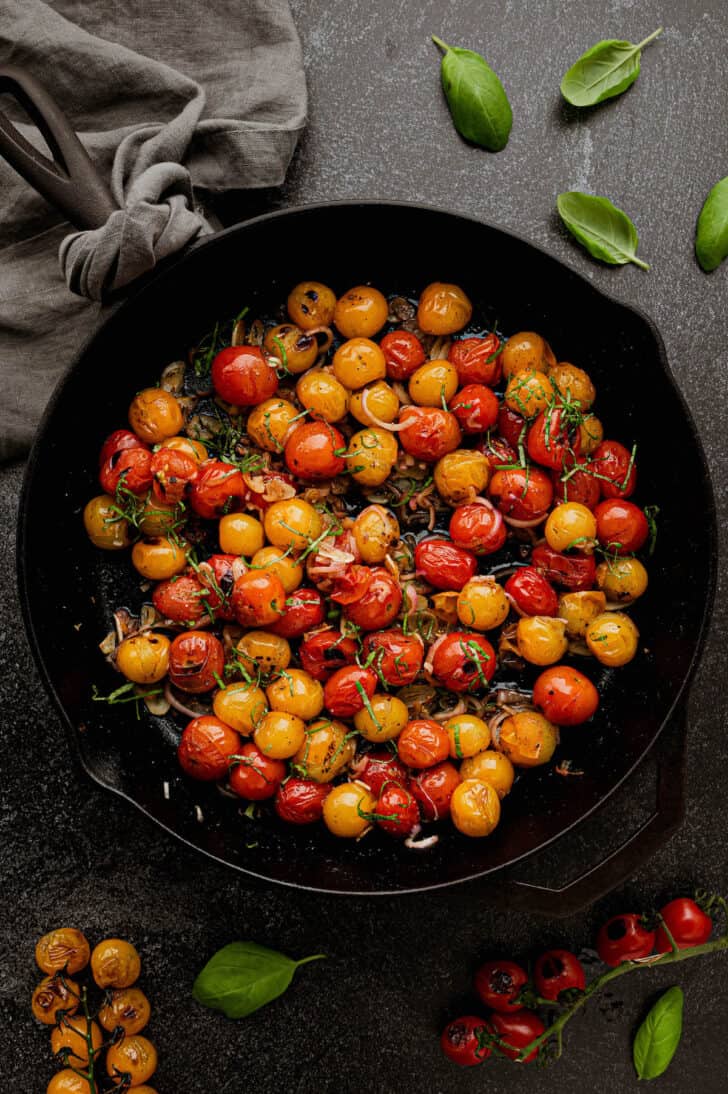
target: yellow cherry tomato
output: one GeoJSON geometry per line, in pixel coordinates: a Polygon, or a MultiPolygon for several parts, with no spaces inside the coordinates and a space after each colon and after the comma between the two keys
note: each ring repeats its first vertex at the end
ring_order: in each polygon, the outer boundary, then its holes
{"type": "Polygon", "coordinates": [[[266,692],[271,709],[295,715],[305,721],[311,720],[321,713],[324,705],[324,697],[322,684],[302,669],[288,669],[267,687],[266,692]]]}
{"type": "Polygon", "coordinates": [[[400,536],[399,522],[392,512],[377,504],[363,508],[354,521],[352,532],[363,563],[370,565],[383,562],[400,536]]]}
{"type": "Polygon", "coordinates": [[[502,722],[496,734],[496,746],[515,766],[530,767],[538,766],[548,762],[551,758],[559,741],[559,730],[541,714],[534,711],[521,711],[510,716],[502,722]]]}
{"type": "Polygon", "coordinates": [[[182,572],[187,566],[187,553],[189,545],[178,538],[174,540],[167,537],[161,536],[139,541],[133,545],[131,555],[132,564],[143,577],[156,581],[168,579],[182,572]]]}
{"type": "Polygon", "coordinates": [[[639,639],[639,631],[631,619],[622,612],[612,611],[596,616],[588,626],[585,635],[586,645],[600,663],[608,667],[620,667],[633,659],[637,651],[639,639]]]}
{"type": "Polygon", "coordinates": [[[558,618],[543,616],[522,617],[517,623],[516,638],[519,653],[524,659],[535,665],[550,665],[560,660],[567,651],[568,644],[565,632],[565,623],[558,618]]]}
{"type": "Polygon", "coordinates": [[[173,437],[179,434],[184,424],[184,417],[179,403],[173,395],[160,388],[147,388],[136,395],[129,408],[129,422],[132,430],[140,439],[149,444],[159,444],[167,438],[173,437]]]}
{"type": "Polygon", "coordinates": [[[398,736],[405,727],[409,719],[408,709],[404,703],[394,695],[375,693],[370,699],[369,708],[364,708],[354,716],[354,725],[357,731],[367,740],[377,742],[389,740],[398,736]]]}
{"type": "Polygon", "coordinates": [[[116,667],[127,679],[141,685],[146,685],[158,682],[166,676],[169,663],[170,640],[160,632],[151,631],[129,636],[120,643],[116,651],[116,667]]]}
{"type": "Polygon", "coordinates": [[[463,290],[457,285],[438,282],[429,284],[423,291],[418,302],[417,318],[418,326],[423,332],[439,336],[453,334],[467,326],[472,316],[472,304],[463,290]]]}
{"type": "Polygon", "coordinates": [[[55,1074],[50,1080],[46,1089],[46,1094],[90,1094],[90,1087],[86,1079],[70,1068],[66,1068],[55,1074]]]}
{"type": "Polygon", "coordinates": [[[216,717],[244,736],[249,736],[268,711],[265,693],[259,688],[247,682],[236,682],[215,691],[213,698],[213,710],[216,717]]]}
{"type": "Polygon", "coordinates": [[[542,336],[533,331],[524,331],[516,333],[507,339],[499,358],[501,363],[504,378],[507,380],[512,376],[522,371],[531,371],[546,372],[550,366],[557,364],[555,358],[548,344],[542,336]]]}
{"type": "Polygon", "coordinates": [[[547,408],[554,398],[554,390],[548,377],[544,372],[523,370],[512,376],[508,383],[504,398],[508,407],[525,418],[530,419],[536,416],[547,408]]]}
{"type": "Polygon", "coordinates": [[[486,837],[498,826],[501,812],[500,799],[492,785],[477,779],[467,779],[455,787],[450,804],[451,817],[454,825],[463,834],[470,837],[486,837]]]}
{"type": "Polygon", "coordinates": [[[263,718],[256,728],[253,735],[255,744],[262,753],[273,759],[286,759],[296,754],[305,742],[306,728],[304,721],[297,716],[281,711],[270,711],[263,718]]]}
{"type": "Polygon", "coordinates": [[[288,640],[272,633],[260,630],[251,630],[241,637],[236,647],[238,656],[248,672],[252,675],[259,671],[264,677],[287,668],[291,659],[291,650],[288,640]]]}
{"type": "Polygon", "coordinates": [[[128,547],[130,543],[129,528],[128,523],[125,518],[120,517],[116,503],[111,496],[104,494],[92,498],[85,507],[83,517],[85,529],[91,541],[96,547],[106,550],[118,550],[128,547]]]}
{"type": "Polygon", "coordinates": [[[363,783],[347,782],[334,787],[323,802],[323,820],[331,833],[342,838],[358,838],[373,824],[371,818],[376,806],[376,798],[363,783]]]}
{"type": "Polygon", "coordinates": [[[35,948],[35,959],[39,968],[48,975],[65,970],[68,974],[73,975],[79,972],[87,966],[90,956],[89,943],[82,932],[73,928],[58,928],[42,936],[38,941],[35,948]]]}
{"type": "Polygon", "coordinates": [[[296,394],[302,406],[310,411],[314,418],[319,418],[331,423],[337,422],[346,416],[349,404],[349,392],[331,373],[321,369],[307,371],[299,380],[296,386],[296,394]]]}
{"type": "Polygon", "coordinates": [[[448,733],[450,745],[450,757],[461,760],[475,755],[486,749],[490,743],[491,737],[490,729],[484,720],[468,713],[453,716],[447,720],[443,724],[448,733]]]}
{"type": "Polygon", "coordinates": [[[60,1011],[68,1014],[74,1014],[78,1009],[80,997],[80,989],[78,984],[67,976],[59,974],[54,974],[43,979],[35,989],[32,996],[31,1005],[32,1012],[35,1018],[45,1025],[55,1025],[60,1011]]]}
{"type": "Polygon", "coordinates": [[[565,621],[567,637],[574,639],[583,638],[587,627],[594,618],[605,610],[606,597],[603,592],[596,590],[588,590],[579,592],[563,593],[559,598],[558,617],[565,621]]]}
{"type": "Polygon", "coordinates": [[[149,538],[164,536],[172,532],[178,533],[180,527],[185,521],[184,511],[182,507],[177,505],[171,506],[163,505],[151,495],[144,504],[139,519],[139,529],[143,535],[149,538]]]}
{"type": "Polygon", "coordinates": [[[460,621],[466,626],[479,631],[487,631],[500,626],[509,615],[510,605],[502,586],[491,576],[473,577],[460,591],[457,602],[457,614],[460,621]]]}
{"type": "Polygon", "coordinates": [[[487,783],[494,788],[501,799],[509,793],[513,785],[515,774],[513,765],[505,754],[491,749],[487,749],[463,760],[459,769],[462,780],[474,778],[487,783]]]}
{"type": "Polygon", "coordinates": [[[251,569],[269,570],[279,578],[287,593],[292,592],[302,584],[304,574],[302,566],[292,554],[287,553],[280,547],[266,546],[256,552],[251,561],[251,569]]]}
{"type": "Polygon", "coordinates": [[[90,964],[94,980],[100,988],[127,988],[135,983],[141,973],[141,959],[135,947],[125,939],[109,938],[101,941],[92,951],[90,964]]]}
{"type": "Polygon", "coordinates": [[[458,375],[457,370],[453,364],[447,360],[437,359],[427,362],[416,369],[410,378],[408,386],[408,390],[410,397],[414,403],[421,406],[438,407],[444,407],[456,393],[458,386],[458,375]]]}
{"type": "Polygon", "coordinates": [[[239,555],[250,559],[263,547],[265,540],[265,535],[262,523],[258,519],[247,513],[232,513],[224,516],[220,519],[218,530],[218,537],[221,551],[228,554],[239,555]]]}
{"type": "Polygon", "coordinates": [[[386,362],[383,351],[376,343],[365,337],[354,337],[343,343],[335,352],[332,363],[335,377],[347,389],[354,390],[384,378],[386,374],[386,362]]]}
{"type": "Polygon", "coordinates": [[[642,596],[646,590],[648,582],[648,574],[642,562],[638,558],[625,557],[612,559],[601,563],[597,566],[596,575],[597,584],[609,602],[627,605],[642,596]]]}
{"type": "Polygon", "coordinates": [[[358,285],[344,293],[337,301],[334,312],[334,324],[345,338],[372,337],[383,327],[387,320],[389,308],[386,298],[379,290],[370,286],[358,285]]]}
{"type": "Polygon", "coordinates": [[[200,464],[209,458],[209,454],[205,445],[200,441],[181,435],[177,435],[163,440],[160,444],[160,448],[169,448],[181,452],[185,455],[189,456],[200,464]]]}
{"type": "Polygon", "coordinates": [[[347,451],[347,464],[348,470],[354,480],[364,486],[380,486],[388,477],[397,459],[398,449],[397,441],[391,433],[378,427],[370,427],[351,435],[347,451]]]}
{"type": "Polygon", "coordinates": [[[264,401],[252,409],[246,424],[247,433],[259,448],[272,453],[281,453],[295,420],[299,418],[299,412],[293,403],[285,399],[273,397],[264,401]]]}
{"type": "Polygon", "coordinates": [[[601,422],[594,414],[589,414],[584,417],[579,426],[579,431],[582,457],[583,456],[592,454],[604,438],[604,430],[601,422]]]}
{"type": "Polygon", "coordinates": [[[401,408],[399,399],[392,387],[384,381],[380,380],[352,393],[349,406],[350,413],[357,421],[364,425],[375,425],[375,419],[386,422],[395,422],[401,408]]]}
{"type": "Polygon", "coordinates": [[[146,1038],[140,1035],[134,1035],[112,1045],[107,1050],[106,1062],[107,1072],[117,1083],[121,1080],[117,1076],[126,1074],[131,1075],[131,1088],[137,1088],[154,1074],[157,1066],[157,1051],[153,1044],[146,1038]]]}
{"type": "Polygon", "coordinates": [[[285,549],[289,547],[295,551],[305,550],[321,533],[323,529],[321,516],[311,503],[297,497],[275,502],[268,507],[264,516],[264,525],[266,536],[271,544],[285,549]]]}
{"type": "Polygon", "coordinates": [[[142,1031],[148,1023],[151,1013],[151,1006],[146,996],[139,988],[129,987],[109,992],[99,1013],[99,1022],[108,1032],[112,1032],[116,1027],[121,1027],[129,1037],[142,1031]]]}
{"type": "Polygon", "coordinates": [[[561,362],[549,367],[548,374],[552,384],[565,401],[578,403],[582,412],[586,412],[592,405],[596,397],[596,390],[588,374],[582,369],[569,362],[561,362]]]}
{"type": "Polygon", "coordinates": [[[583,551],[593,547],[596,540],[597,528],[595,515],[587,506],[576,502],[565,502],[555,506],[551,511],[546,522],[544,533],[548,545],[556,551],[563,552],[573,547],[583,551]]]}
{"type": "Polygon", "coordinates": [[[444,455],[437,461],[434,471],[434,481],[436,489],[444,501],[452,507],[472,500],[486,489],[490,478],[490,463],[484,454],[474,449],[457,449],[444,455]]]}
{"type": "MultiPolygon", "coordinates": [[[[74,1068],[87,1067],[89,1060],[89,1048],[86,1036],[88,1028],[86,1017],[78,1014],[67,1019],[63,1024],[56,1026],[51,1033],[51,1050],[55,1056],[64,1049],[70,1049],[70,1054],[67,1062],[74,1068]]],[[[91,1047],[95,1058],[100,1050],[103,1040],[101,1030],[96,1022],[92,1021],[90,1025],[91,1037],[91,1047]]]]}
{"type": "Polygon", "coordinates": [[[304,281],[296,285],[292,290],[287,299],[287,309],[292,322],[305,331],[320,326],[330,326],[333,320],[336,303],[336,296],[329,287],[321,283],[313,281],[304,281]]]}
{"type": "MultiPolygon", "coordinates": [[[[299,374],[312,366],[318,357],[320,350],[319,342],[315,336],[293,324],[280,324],[267,331],[264,340],[264,348],[269,356],[277,358],[289,373],[299,374]]],[[[330,323],[322,323],[324,327],[330,323]]]]}
{"type": "Polygon", "coordinates": [[[326,718],[313,721],[306,729],[306,740],[292,759],[292,765],[295,772],[303,778],[308,778],[320,783],[328,783],[350,764],[354,757],[356,746],[348,726],[342,722],[326,718]]]}

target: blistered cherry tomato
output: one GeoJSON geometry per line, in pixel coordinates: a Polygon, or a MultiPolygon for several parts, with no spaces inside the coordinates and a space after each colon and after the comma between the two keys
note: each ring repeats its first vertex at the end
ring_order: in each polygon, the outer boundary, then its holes
{"type": "Polygon", "coordinates": [[[377,684],[377,675],[371,668],[363,668],[357,665],[347,665],[334,673],[325,684],[324,691],[324,702],[329,713],[338,718],[350,718],[366,706],[366,701],[374,695],[377,684]]]}
{"type": "Polygon", "coordinates": [[[368,566],[356,564],[352,564],[347,566],[343,574],[335,578],[331,595],[331,599],[340,604],[347,605],[355,603],[361,599],[371,584],[373,573],[372,569],[368,566]]]}
{"type": "Polygon", "coordinates": [[[173,394],[161,388],[148,388],[139,392],[134,398],[129,408],[129,424],[136,435],[149,444],[158,444],[170,437],[177,435],[184,426],[184,417],[180,404],[173,394]]]}
{"type": "Polygon", "coordinates": [[[649,526],[644,511],[631,502],[615,498],[604,500],[596,506],[595,513],[597,524],[597,535],[600,543],[609,551],[621,555],[631,554],[639,550],[646,542],[649,532],[649,526]]]}
{"type": "Polygon", "coordinates": [[[371,570],[371,579],[363,595],[354,602],[345,606],[344,613],[348,619],[363,630],[370,631],[385,627],[398,615],[402,601],[402,592],[400,586],[387,569],[376,567],[371,570]]]}
{"type": "Polygon", "coordinates": [[[357,766],[356,778],[367,786],[377,797],[388,783],[397,783],[403,786],[407,785],[408,779],[407,769],[395,754],[389,751],[376,751],[365,754],[357,766]]]}
{"type": "Polygon", "coordinates": [[[486,555],[494,553],[502,548],[506,540],[507,532],[501,513],[489,504],[475,502],[459,506],[453,512],[449,525],[449,534],[454,544],[459,548],[472,552],[476,555],[486,555]]]}
{"type": "Polygon", "coordinates": [[[198,462],[191,456],[173,448],[162,447],[152,456],[150,469],[153,477],[153,494],[163,505],[173,505],[179,503],[183,498],[188,485],[197,475],[199,468],[198,462]]]}
{"type": "Polygon", "coordinates": [[[494,332],[482,337],[468,337],[452,341],[447,357],[456,368],[461,385],[479,384],[495,387],[501,376],[500,355],[499,350],[500,340],[494,332]]]}
{"type": "Polygon", "coordinates": [[[214,781],[227,776],[230,755],[235,754],[241,746],[240,736],[227,725],[215,717],[206,715],[194,719],[188,724],[182,734],[178,748],[178,758],[180,765],[186,774],[195,779],[206,781],[214,781]]]}
{"type": "MultiPolygon", "coordinates": [[[[518,1059],[521,1050],[546,1031],[542,1020],[533,1012],[522,1009],[513,1014],[494,1013],[491,1017],[490,1022],[492,1029],[502,1042],[499,1046],[501,1052],[513,1060],[518,1059]]],[[[529,1063],[534,1061],[538,1055],[539,1049],[534,1049],[522,1062],[529,1063]]]]}
{"type": "MultiPolygon", "coordinates": [[[[693,899],[682,897],[673,900],[660,909],[660,913],[678,948],[685,949],[707,942],[712,934],[713,921],[693,899]]],[[[664,927],[660,924],[656,933],[656,949],[658,953],[665,953],[673,949],[664,927]]]]}
{"type": "Polygon", "coordinates": [[[214,612],[216,618],[231,621],[236,617],[231,602],[231,595],[235,584],[234,568],[239,562],[238,556],[230,554],[215,554],[197,568],[197,577],[209,592],[205,599],[208,609],[214,612]]]}
{"type": "Polygon", "coordinates": [[[419,803],[422,814],[426,820],[438,820],[449,815],[452,796],[461,779],[457,769],[450,761],[444,761],[418,773],[412,781],[410,785],[412,792],[419,803]]]}
{"type": "Polygon", "coordinates": [[[333,478],[342,473],[346,465],[342,455],[346,449],[346,442],[341,432],[328,422],[322,421],[313,421],[296,427],[285,444],[284,457],[289,470],[295,475],[308,480],[316,480],[333,478]]]}
{"type": "Polygon", "coordinates": [[[602,496],[606,498],[629,498],[636,490],[637,474],[632,452],[616,441],[604,440],[595,449],[589,465],[597,475],[602,496]]]}
{"type": "Polygon", "coordinates": [[[453,632],[444,636],[435,643],[431,653],[433,674],[441,685],[455,692],[474,691],[486,687],[495,674],[496,666],[496,655],[492,645],[483,635],[467,632],[453,632]]]}
{"type": "Polygon", "coordinates": [[[192,509],[200,516],[207,519],[216,519],[235,508],[238,503],[244,499],[246,488],[241,472],[235,467],[221,461],[210,461],[200,467],[189,488],[189,498],[192,509]]]}
{"type": "Polygon", "coordinates": [[[498,400],[490,388],[480,384],[468,384],[461,389],[450,402],[448,408],[456,418],[463,432],[467,434],[479,434],[491,428],[495,423],[498,417],[498,400]]]}
{"type": "Polygon", "coordinates": [[[556,616],[558,609],[558,597],[556,592],[539,570],[532,566],[525,566],[520,568],[508,578],[503,589],[512,597],[520,611],[528,615],[556,616]]]}
{"type": "Polygon", "coordinates": [[[253,742],[245,742],[235,755],[240,757],[230,772],[229,781],[230,787],[236,795],[249,800],[263,800],[274,796],[287,772],[286,764],[280,760],[272,759],[261,752],[253,742]]]}
{"type": "Polygon", "coordinates": [[[431,719],[416,719],[409,722],[397,739],[397,746],[399,757],[407,766],[418,769],[429,768],[446,760],[449,755],[449,738],[447,732],[441,724],[431,719]]]}
{"type": "Polygon", "coordinates": [[[299,649],[299,658],[303,669],[316,679],[323,682],[329,679],[332,673],[338,669],[354,663],[356,659],[357,647],[353,639],[342,635],[339,630],[330,629],[316,632],[304,639],[299,649]]]}
{"type": "Polygon", "coordinates": [[[475,989],[483,1004],[500,1013],[512,1013],[522,1009],[523,1004],[517,1001],[517,997],[528,981],[528,975],[522,967],[511,960],[503,959],[487,961],[475,973],[475,989]]]}
{"type": "Polygon", "coordinates": [[[418,303],[417,318],[418,326],[422,331],[439,336],[456,333],[469,324],[472,314],[472,304],[462,288],[456,284],[433,282],[422,291],[418,303]]]}
{"type": "Polygon", "coordinates": [[[399,381],[407,380],[426,360],[426,355],[422,344],[414,333],[404,330],[395,330],[384,335],[380,342],[380,347],[385,357],[387,374],[391,379],[399,381]]]}
{"type": "Polygon", "coordinates": [[[301,587],[287,597],[282,615],[269,629],[278,635],[287,638],[297,638],[321,624],[325,617],[325,603],[322,594],[316,589],[301,587]]]}
{"type": "Polygon", "coordinates": [[[479,1017],[467,1015],[451,1021],[445,1028],[441,1036],[441,1047],[444,1054],[451,1062],[463,1067],[477,1066],[492,1054],[485,1039],[488,1034],[487,1022],[479,1017]]]}
{"type": "Polygon", "coordinates": [[[539,676],[534,685],[533,698],[535,705],[541,709],[548,720],[558,726],[567,726],[578,725],[592,717],[599,705],[599,694],[593,683],[580,671],[564,665],[558,665],[548,668],[539,676]]]}
{"type": "Polygon", "coordinates": [[[379,827],[394,837],[404,839],[412,835],[413,831],[420,823],[420,814],[417,801],[409,789],[397,783],[391,782],[383,786],[375,807],[376,822],[379,827]]]}
{"type": "Polygon", "coordinates": [[[459,447],[461,440],[461,431],[456,417],[448,411],[433,407],[405,406],[400,413],[398,421],[406,427],[398,432],[399,442],[406,453],[426,462],[435,462],[443,456],[459,447]]]}
{"type": "Polygon", "coordinates": [[[581,446],[579,426],[570,424],[563,407],[554,407],[541,413],[529,428],[526,441],[528,453],[531,459],[542,466],[558,470],[563,468],[567,460],[578,457],[581,446]]]}
{"type": "Polygon", "coordinates": [[[515,449],[503,438],[489,431],[484,437],[480,438],[476,446],[486,457],[490,464],[492,473],[507,466],[518,462],[518,455],[515,449]]]}
{"type": "Polygon", "coordinates": [[[596,563],[593,554],[582,554],[574,551],[568,555],[555,551],[546,544],[541,544],[533,549],[531,561],[534,567],[540,571],[548,580],[559,586],[575,591],[589,590],[595,585],[596,563]]]}
{"type": "Polygon", "coordinates": [[[423,642],[418,636],[411,634],[405,635],[400,629],[391,629],[368,634],[364,639],[363,648],[364,659],[368,661],[373,652],[371,667],[375,669],[379,677],[389,686],[400,687],[413,682],[418,676],[424,656],[423,642]]]}
{"type": "Polygon", "coordinates": [[[153,591],[152,600],[155,608],[164,618],[175,622],[192,624],[198,621],[206,614],[205,601],[205,588],[195,574],[182,574],[169,580],[160,582],[153,591]]]}
{"type": "Polygon", "coordinates": [[[279,817],[288,823],[299,825],[310,824],[320,820],[323,814],[323,804],[330,791],[330,786],[307,779],[292,777],[277,787],[274,806],[279,817]]]}
{"type": "Polygon", "coordinates": [[[357,285],[344,293],[336,302],[333,320],[336,327],[344,337],[349,339],[361,336],[370,337],[376,334],[386,323],[389,308],[386,298],[379,290],[369,285],[357,285]]]}
{"type": "Polygon", "coordinates": [[[336,297],[332,289],[322,283],[314,281],[304,281],[297,284],[291,291],[287,299],[287,309],[290,317],[297,326],[305,330],[311,330],[319,326],[329,326],[333,320],[336,302],[336,297]]]}
{"type": "Polygon", "coordinates": [[[241,625],[247,627],[263,627],[280,622],[286,609],[286,594],[280,579],[271,571],[251,570],[237,578],[233,587],[230,602],[234,616],[241,625]]]}
{"type": "Polygon", "coordinates": [[[624,961],[633,960],[650,955],[655,947],[655,931],[646,929],[641,916],[630,913],[613,917],[602,926],[597,935],[596,946],[601,961],[614,968],[624,961]]]}
{"type": "Polygon", "coordinates": [[[101,448],[99,456],[99,468],[103,467],[112,456],[119,452],[134,448],[140,448],[148,450],[148,446],[134,433],[125,429],[119,429],[111,433],[104,442],[101,448]]]}
{"type": "Polygon", "coordinates": [[[185,692],[196,694],[210,691],[222,675],[224,668],[224,652],[222,644],[215,636],[205,631],[190,630],[179,635],[173,640],[169,653],[169,678],[171,683],[185,692]]]}
{"type": "Polygon", "coordinates": [[[256,346],[244,345],[226,347],[217,354],[212,362],[211,377],[216,392],[225,402],[238,406],[254,406],[272,397],[278,388],[278,379],[275,368],[269,364],[261,349],[256,346]]]}
{"type": "Polygon", "coordinates": [[[586,470],[575,469],[571,457],[567,457],[562,470],[552,470],[552,480],[554,488],[554,497],[557,502],[578,502],[593,510],[601,498],[598,479],[586,470]]]}
{"type": "Polygon", "coordinates": [[[512,334],[507,340],[501,355],[502,361],[503,374],[507,378],[523,370],[538,370],[545,371],[557,363],[555,356],[549,345],[541,335],[531,331],[523,331],[512,334]]]}
{"type": "Polygon", "coordinates": [[[456,545],[449,540],[441,538],[434,538],[419,542],[416,546],[414,554],[416,570],[434,588],[442,590],[460,590],[477,571],[477,563],[474,553],[456,545]]]}
{"type": "Polygon", "coordinates": [[[513,449],[517,450],[524,440],[526,435],[526,421],[523,416],[504,402],[500,406],[497,418],[498,432],[513,449]]]}
{"type": "Polygon", "coordinates": [[[503,514],[517,521],[537,521],[546,515],[553,499],[553,488],[551,480],[545,471],[537,467],[517,468],[495,471],[489,486],[489,492],[503,514]]]}
{"type": "Polygon", "coordinates": [[[542,998],[557,1001],[561,992],[575,989],[583,992],[586,983],[585,972],[579,959],[570,951],[555,949],[543,953],[536,961],[533,974],[536,991],[542,998]]]}
{"type": "Polygon", "coordinates": [[[113,496],[119,486],[137,495],[145,493],[152,484],[152,472],[151,467],[153,456],[146,447],[130,447],[118,451],[108,458],[100,469],[99,480],[103,490],[113,496]]]}

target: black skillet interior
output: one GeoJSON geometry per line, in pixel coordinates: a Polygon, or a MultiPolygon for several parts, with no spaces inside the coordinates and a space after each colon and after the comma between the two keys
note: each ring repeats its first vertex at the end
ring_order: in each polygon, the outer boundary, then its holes
{"type": "Polygon", "coordinates": [[[331,891],[371,893],[414,890],[453,883],[495,871],[542,847],[581,820],[611,793],[651,746],[689,677],[710,605],[714,560],[714,506],[704,456],[688,411],[670,376],[661,339],[646,318],[595,290],[586,280],[530,244],[475,221],[431,209],[397,204],[355,203],[311,207],[257,219],[212,237],[166,268],[111,316],[84,350],[53,400],[28,467],[21,522],[20,573],[25,616],[41,667],[67,723],[84,767],[97,782],[123,795],[173,833],[216,858],[267,880],[331,891]],[[212,788],[186,781],[179,773],[174,753],[179,728],[170,720],[136,719],[131,708],[90,702],[93,682],[107,693],[119,682],[98,652],[98,643],[110,628],[112,607],[140,602],[127,559],[95,551],[84,536],[80,514],[87,499],[99,492],[94,471],[104,435],[124,424],[131,394],[156,380],[164,364],[181,356],[219,317],[234,314],[247,302],[253,314],[274,312],[293,284],[304,278],[322,279],[338,291],[369,280],[387,293],[417,290],[433,279],[461,283],[484,315],[506,332],[535,328],[551,342],[559,358],[587,367],[598,388],[597,412],[607,424],[607,435],[638,447],[639,502],[660,506],[657,551],[651,564],[649,593],[633,612],[646,652],[616,674],[591,672],[602,691],[601,707],[592,725],[564,731],[561,753],[585,773],[566,780],[547,768],[522,777],[506,801],[501,825],[488,840],[469,840],[443,824],[439,845],[425,853],[415,853],[376,833],[357,844],[334,840],[320,825],[313,830],[249,820],[212,788]]]}

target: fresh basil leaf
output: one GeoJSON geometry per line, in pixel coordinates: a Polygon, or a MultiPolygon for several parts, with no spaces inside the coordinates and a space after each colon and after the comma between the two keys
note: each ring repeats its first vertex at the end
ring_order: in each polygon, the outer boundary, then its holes
{"type": "Polygon", "coordinates": [[[659,28],[637,45],[628,41],[618,40],[602,40],[588,50],[568,69],[561,82],[561,93],[568,102],[578,107],[592,106],[609,98],[618,96],[634,83],[640,73],[641,50],[663,31],[659,28]]]}
{"type": "Polygon", "coordinates": [[[576,191],[570,191],[557,196],[557,207],[560,217],[569,231],[587,250],[592,256],[608,264],[621,265],[631,262],[643,269],[649,269],[649,265],[636,256],[639,235],[629,217],[604,197],[591,195],[576,191]]]}
{"type": "Polygon", "coordinates": [[[470,50],[449,46],[433,35],[433,41],[446,52],[441,63],[441,78],[444,91],[455,126],[462,137],[493,152],[501,151],[507,144],[512,125],[512,110],[501,81],[482,56],[470,50]]]}
{"type": "Polygon", "coordinates": [[[708,194],[698,219],[695,248],[698,261],[704,271],[709,272],[717,268],[728,255],[728,176],[715,184],[708,194]]]}
{"type": "Polygon", "coordinates": [[[669,1065],[676,1051],[681,1038],[684,995],[680,987],[672,987],[660,997],[648,1014],[636,1034],[633,1046],[633,1062],[639,1079],[651,1080],[662,1075],[669,1065]]]}
{"type": "Polygon", "coordinates": [[[232,942],[216,952],[197,976],[192,989],[193,997],[204,1006],[222,1011],[228,1018],[244,1018],[279,996],[289,987],[295,971],[301,965],[326,956],[319,954],[295,961],[282,954],[252,942],[232,942]]]}

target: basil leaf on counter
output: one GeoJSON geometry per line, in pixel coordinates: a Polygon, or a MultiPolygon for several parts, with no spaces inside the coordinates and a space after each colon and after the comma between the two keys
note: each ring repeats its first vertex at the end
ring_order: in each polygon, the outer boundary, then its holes
{"type": "Polygon", "coordinates": [[[663,31],[659,28],[638,44],[620,40],[602,40],[588,50],[568,69],[561,82],[561,93],[568,102],[578,107],[592,106],[609,98],[618,96],[634,83],[640,73],[641,50],[663,31]]]}
{"type": "Polygon", "coordinates": [[[449,46],[436,36],[432,36],[434,41],[445,53],[441,63],[441,76],[442,84],[455,127],[462,137],[492,152],[501,151],[507,144],[512,125],[512,113],[509,101],[500,80],[481,55],[466,49],[449,46]]]}
{"type": "Polygon", "coordinates": [[[311,961],[324,958],[322,953],[295,961],[282,954],[252,942],[232,942],[216,952],[197,976],[193,986],[192,996],[204,1006],[222,1011],[228,1018],[243,1018],[279,996],[289,987],[296,969],[311,961]]]}
{"type": "Polygon", "coordinates": [[[636,256],[639,235],[629,217],[604,197],[591,195],[576,191],[570,191],[557,196],[557,207],[560,217],[569,231],[587,250],[592,256],[608,264],[621,265],[631,262],[643,269],[649,269],[649,265],[636,256]]]}
{"type": "Polygon", "coordinates": [[[717,268],[728,255],[728,176],[715,184],[707,196],[697,222],[695,250],[698,261],[704,271],[709,272],[717,268]]]}
{"type": "Polygon", "coordinates": [[[676,1051],[681,1038],[684,995],[680,987],[671,987],[653,1006],[636,1034],[633,1046],[633,1062],[639,1079],[651,1080],[662,1075],[669,1065],[676,1051]]]}

